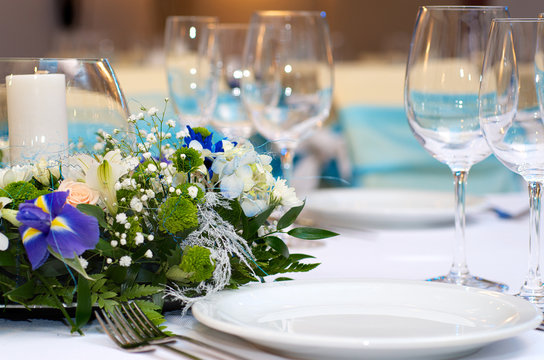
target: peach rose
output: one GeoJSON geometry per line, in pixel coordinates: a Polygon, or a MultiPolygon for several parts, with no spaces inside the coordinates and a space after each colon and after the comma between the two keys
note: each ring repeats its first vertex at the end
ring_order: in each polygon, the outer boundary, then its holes
{"type": "Polygon", "coordinates": [[[99,199],[99,192],[95,190],[90,187],[85,183],[69,180],[65,180],[59,185],[58,191],[69,191],[69,194],[67,198],[67,203],[75,207],[79,204],[96,204],[99,199]]]}

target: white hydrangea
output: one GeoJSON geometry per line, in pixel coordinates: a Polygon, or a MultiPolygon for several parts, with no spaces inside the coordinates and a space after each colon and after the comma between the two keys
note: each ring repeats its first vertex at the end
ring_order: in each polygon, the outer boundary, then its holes
{"type": "Polygon", "coordinates": [[[149,144],[153,144],[157,142],[157,140],[156,136],[152,133],[150,134],[148,134],[146,138],[146,142],[151,143],[149,144]]]}
{"type": "Polygon", "coordinates": [[[144,237],[142,233],[138,232],[137,232],[134,241],[135,239],[135,244],[137,245],[141,245],[144,241],[144,237]]]}
{"type": "Polygon", "coordinates": [[[155,107],[151,107],[148,111],[149,112],[147,112],[149,116],[153,116],[157,114],[158,110],[159,109],[155,107]]]}
{"type": "Polygon", "coordinates": [[[95,151],[102,151],[104,149],[105,145],[104,143],[100,142],[94,144],[93,149],[95,151]]]}
{"type": "Polygon", "coordinates": [[[83,269],[86,269],[88,266],[88,261],[85,259],[81,257],[78,258],[80,264],[83,269]]]}
{"type": "Polygon", "coordinates": [[[286,183],[287,180],[278,178],[275,183],[274,187],[272,191],[272,197],[278,201],[283,206],[288,208],[300,206],[304,203],[301,200],[297,198],[295,190],[293,187],[289,187],[286,183]]]}
{"type": "Polygon", "coordinates": [[[118,245],[118,241],[116,240],[112,240],[110,243],[111,246],[113,247],[117,247],[118,245]]]}
{"type": "Polygon", "coordinates": [[[187,129],[183,129],[185,130],[182,130],[176,133],[176,137],[177,139],[181,139],[185,137],[189,136],[189,133],[187,129]]]}
{"type": "Polygon", "coordinates": [[[2,233],[0,233],[0,251],[4,251],[8,249],[9,245],[9,240],[6,235],[5,235],[2,233]]]}
{"type": "Polygon", "coordinates": [[[153,256],[153,254],[151,250],[149,249],[145,252],[144,256],[147,258],[152,258],[153,256]]]}
{"type": "Polygon", "coordinates": [[[124,213],[118,213],[116,216],[116,222],[120,224],[126,224],[127,220],[127,215],[124,213]]]}
{"type": "Polygon", "coordinates": [[[136,197],[133,197],[130,202],[130,206],[133,210],[137,212],[141,212],[143,209],[143,204],[141,200],[136,197]]]}
{"type": "Polygon", "coordinates": [[[150,152],[146,152],[141,155],[146,159],[150,159],[151,158],[151,154],[150,152]]]}
{"type": "Polygon", "coordinates": [[[147,171],[153,173],[157,171],[157,167],[153,164],[148,164],[147,169],[147,171]]]}
{"type": "Polygon", "coordinates": [[[153,190],[149,189],[145,190],[145,195],[146,193],[147,197],[151,199],[155,197],[155,192],[153,190]]]}
{"type": "Polygon", "coordinates": [[[188,193],[190,197],[194,199],[198,194],[198,188],[195,186],[191,186],[187,188],[188,193]]]}
{"type": "Polygon", "coordinates": [[[176,127],[176,121],[172,119],[171,119],[167,121],[166,124],[167,126],[172,128],[176,127]]]}
{"type": "Polygon", "coordinates": [[[128,267],[130,266],[132,262],[132,258],[130,256],[126,255],[124,256],[122,256],[119,260],[119,265],[124,267],[128,267]]]}

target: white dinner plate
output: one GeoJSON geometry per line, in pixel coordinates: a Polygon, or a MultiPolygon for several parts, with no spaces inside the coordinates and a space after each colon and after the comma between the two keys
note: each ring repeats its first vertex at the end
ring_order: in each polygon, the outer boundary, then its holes
{"type": "MultiPolygon", "coordinates": [[[[307,195],[303,218],[313,222],[317,226],[335,226],[359,229],[366,228],[417,227],[448,224],[454,222],[454,192],[419,191],[392,189],[373,189],[349,188],[347,189],[332,189],[318,190],[307,195]]],[[[484,198],[472,196],[466,196],[466,210],[467,216],[483,211],[486,207],[484,198]]]]}
{"type": "Polygon", "coordinates": [[[293,281],[248,285],[236,290],[224,290],[194,304],[192,311],[195,318],[205,325],[217,330],[241,337],[283,355],[312,360],[329,359],[445,359],[469,354],[492,342],[511,337],[538,326],[542,318],[541,312],[533,305],[520,298],[486,290],[432,282],[376,279],[331,279],[310,281],[293,281]]]}

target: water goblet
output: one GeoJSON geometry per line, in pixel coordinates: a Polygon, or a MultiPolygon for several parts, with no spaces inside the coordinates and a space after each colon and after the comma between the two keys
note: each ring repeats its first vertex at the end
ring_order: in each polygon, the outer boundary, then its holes
{"type": "Polygon", "coordinates": [[[254,13],[251,18],[244,53],[244,64],[241,83],[242,99],[258,132],[275,145],[280,151],[283,174],[285,179],[290,183],[293,163],[294,152],[299,141],[310,134],[313,129],[322,125],[329,115],[332,99],[333,75],[333,64],[329,32],[324,13],[301,11],[263,11],[254,13]]]}
{"type": "Polygon", "coordinates": [[[405,85],[405,107],[410,127],[419,142],[433,157],[449,166],[454,176],[455,200],[455,229],[453,263],[448,274],[430,280],[504,291],[507,286],[471,275],[467,266],[465,250],[465,192],[468,173],[472,166],[489,156],[491,152],[481,132],[478,115],[478,94],[483,55],[492,18],[508,16],[507,9],[501,6],[492,7],[484,6],[424,6],[419,8],[407,65],[405,85]]]}
{"type": "Polygon", "coordinates": [[[216,32],[216,40],[218,55],[219,77],[217,103],[211,121],[211,125],[230,139],[241,141],[250,137],[254,130],[253,125],[244,107],[241,97],[240,81],[243,73],[242,64],[242,59],[248,24],[218,24],[216,32]]]}
{"type": "Polygon", "coordinates": [[[544,125],[543,121],[544,93],[544,19],[507,19],[493,19],[484,61],[479,98],[481,128],[494,154],[507,168],[523,177],[528,183],[530,206],[529,260],[528,273],[518,295],[544,309],[544,290],[543,281],[540,271],[541,225],[541,192],[544,187],[544,125]]]}
{"type": "Polygon", "coordinates": [[[217,18],[213,17],[181,16],[169,16],[166,21],[165,40],[166,69],[169,94],[176,112],[182,125],[203,126],[209,122],[215,105],[217,94],[217,54],[215,44],[215,28],[218,22],[217,18]]]}

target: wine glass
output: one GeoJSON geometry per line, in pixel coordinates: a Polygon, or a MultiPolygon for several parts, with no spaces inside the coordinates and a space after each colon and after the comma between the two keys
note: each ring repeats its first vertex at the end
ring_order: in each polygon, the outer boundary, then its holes
{"type": "Polygon", "coordinates": [[[329,114],[332,98],[333,76],[333,64],[328,27],[324,13],[300,11],[264,11],[254,13],[251,18],[244,53],[244,66],[242,81],[242,99],[258,132],[276,145],[280,152],[284,178],[290,183],[295,149],[299,141],[310,134],[313,129],[322,125],[329,114]]]}
{"type": "Polygon", "coordinates": [[[103,150],[103,144],[97,143],[97,135],[103,131],[109,133],[119,132],[118,137],[124,137],[129,141],[133,140],[132,128],[127,121],[129,111],[125,98],[115,74],[107,59],[0,58],[0,138],[2,163],[13,165],[35,164],[43,160],[54,163],[75,152],[95,153],[103,150]]]}
{"type": "Polygon", "coordinates": [[[182,125],[199,126],[204,126],[209,122],[215,105],[217,94],[217,55],[215,43],[215,28],[218,22],[217,17],[179,16],[169,16],[166,21],[165,42],[166,70],[169,94],[176,112],[182,125]]]}
{"type": "Polygon", "coordinates": [[[250,137],[254,130],[253,125],[246,111],[241,99],[240,81],[243,73],[242,64],[242,59],[248,24],[218,24],[216,32],[216,39],[218,55],[219,77],[217,102],[211,122],[211,125],[220,131],[229,138],[241,141],[250,137]]]}
{"type": "Polygon", "coordinates": [[[410,127],[418,141],[433,157],[449,166],[454,176],[455,200],[455,229],[453,263],[448,274],[430,280],[504,291],[508,288],[501,284],[471,275],[466,262],[465,245],[465,191],[468,173],[472,165],[477,163],[489,156],[491,152],[480,129],[478,114],[478,92],[484,51],[491,20],[497,17],[508,17],[507,8],[500,6],[423,6],[419,8],[407,65],[405,84],[405,107],[410,127]]]}
{"type": "Polygon", "coordinates": [[[544,19],[515,19],[494,19],[492,24],[483,67],[479,101],[480,107],[479,113],[482,130],[494,154],[507,168],[523,177],[528,183],[530,202],[530,223],[528,275],[518,294],[542,308],[544,307],[544,291],[543,280],[540,273],[541,205],[541,192],[544,187],[544,140],[543,105],[544,43],[544,19]]]}

